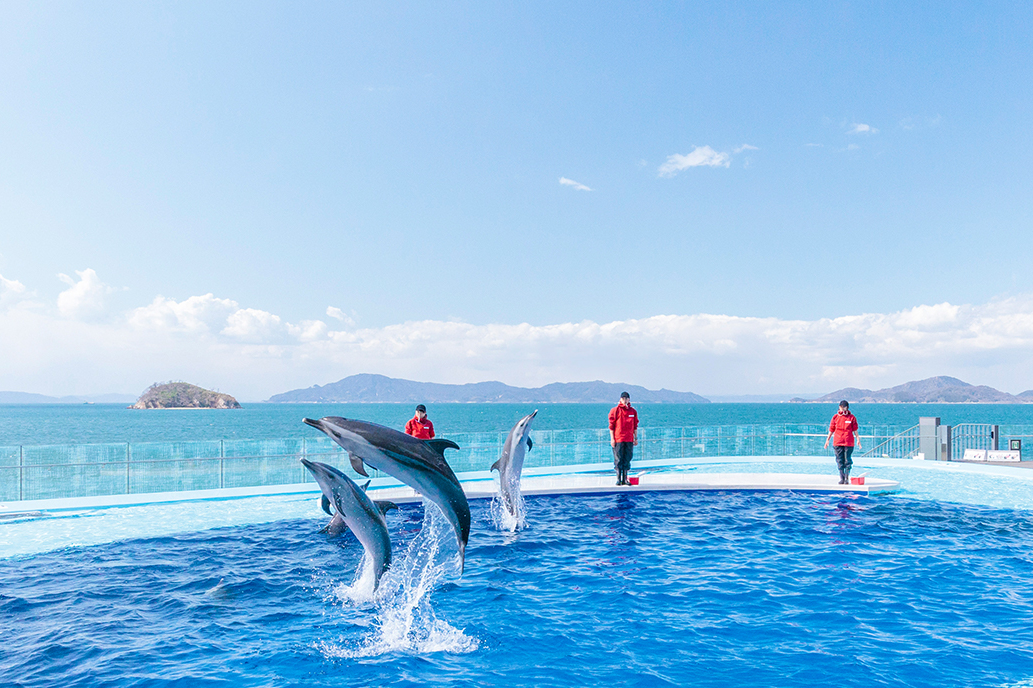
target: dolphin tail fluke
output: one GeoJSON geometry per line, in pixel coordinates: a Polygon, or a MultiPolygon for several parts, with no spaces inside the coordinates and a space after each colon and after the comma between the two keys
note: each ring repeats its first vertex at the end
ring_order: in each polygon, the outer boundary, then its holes
{"type": "Polygon", "coordinates": [[[361,459],[355,455],[349,452],[349,457],[350,463],[354,471],[360,475],[365,477],[369,477],[364,467],[363,463],[361,459]]]}
{"type": "Polygon", "coordinates": [[[459,450],[461,448],[454,442],[447,439],[432,439],[430,440],[424,440],[424,442],[440,455],[444,458],[444,450],[448,448],[459,450]]]}
{"type": "Polygon", "coordinates": [[[377,500],[379,501],[374,501],[374,505],[380,510],[382,514],[386,515],[387,511],[393,509],[398,510],[398,505],[390,501],[384,500],[377,500]]]}
{"type": "Polygon", "coordinates": [[[330,502],[327,496],[324,493],[321,497],[320,503],[323,511],[328,515],[333,516],[333,512],[330,507],[330,502]]]}
{"type": "Polygon", "coordinates": [[[489,471],[496,470],[494,471],[499,471],[501,474],[500,461],[502,460],[496,460],[491,466],[489,470],[489,471]]]}

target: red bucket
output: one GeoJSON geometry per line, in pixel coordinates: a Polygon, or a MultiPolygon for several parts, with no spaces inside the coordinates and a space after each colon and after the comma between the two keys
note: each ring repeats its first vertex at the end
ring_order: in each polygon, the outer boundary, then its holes
{"type": "Polygon", "coordinates": [[[630,485],[635,486],[639,485],[639,476],[629,476],[628,481],[630,485]]]}
{"type": "Polygon", "coordinates": [[[850,478],[850,484],[857,485],[865,485],[865,479],[864,475],[859,477],[854,477],[850,478]]]}

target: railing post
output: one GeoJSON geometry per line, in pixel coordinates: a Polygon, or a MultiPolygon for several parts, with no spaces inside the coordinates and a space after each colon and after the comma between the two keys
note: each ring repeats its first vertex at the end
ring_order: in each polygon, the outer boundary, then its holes
{"type": "Polygon", "coordinates": [[[999,425],[992,425],[991,428],[992,450],[999,450],[999,425]]]}
{"type": "Polygon", "coordinates": [[[126,444],[126,451],[125,455],[126,459],[125,484],[125,494],[130,494],[130,470],[131,450],[131,446],[128,441],[126,444]]]}
{"type": "Polygon", "coordinates": [[[21,444],[19,447],[19,502],[24,499],[23,493],[24,473],[24,448],[21,444]]]}
{"type": "Polygon", "coordinates": [[[224,460],[225,456],[224,445],[224,440],[220,440],[220,481],[219,485],[220,489],[224,489],[224,460]]]}

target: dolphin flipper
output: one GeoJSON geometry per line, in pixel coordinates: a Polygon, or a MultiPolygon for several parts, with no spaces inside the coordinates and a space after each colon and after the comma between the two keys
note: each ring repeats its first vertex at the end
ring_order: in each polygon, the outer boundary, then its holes
{"type": "Polygon", "coordinates": [[[323,510],[327,515],[333,516],[334,514],[330,507],[330,502],[325,494],[321,496],[320,504],[323,510]]]}
{"type": "Polygon", "coordinates": [[[533,443],[530,436],[528,436],[527,439],[527,450],[530,451],[533,447],[533,443]]]}
{"type": "Polygon", "coordinates": [[[501,473],[500,463],[501,459],[493,463],[490,468],[489,471],[496,470],[494,471],[498,471],[501,473]]]}
{"type": "Polygon", "coordinates": [[[354,454],[349,452],[349,459],[352,467],[355,472],[365,477],[369,477],[367,472],[365,470],[364,465],[362,460],[354,454]]]}
{"type": "Polygon", "coordinates": [[[382,514],[386,515],[387,511],[393,509],[397,510],[398,506],[394,503],[390,501],[384,500],[378,500],[374,501],[374,505],[380,510],[382,514]]]}

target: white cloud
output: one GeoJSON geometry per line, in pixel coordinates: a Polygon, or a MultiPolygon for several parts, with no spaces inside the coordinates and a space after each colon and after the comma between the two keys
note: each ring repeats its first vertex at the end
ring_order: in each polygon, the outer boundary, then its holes
{"type": "Polygon", "coordinates": [[[685,155],[675,154],[669,156],[664,164],[659,167],[658,172],[660,177],[671,177],[684,170],[694,167],[708,166],[715,167],[730,167],[730,157],[728,153],[715,151],[709,146],[702,147],[694,147],[693,151],[685,155]]]}
{"type": "MultiPolygon", "coordinates": [[[[1016,393],[1033,387],[1033,293],[979,305],[929,304],[891,313],[868,313],[813,320],[792,320],[712,314],[664,315],[600,323],[585,320],[547,325],[418,321],[354,330],[333,329],[320,319],[289,322],[278,315],[207,294],[176,301],[162,296],[121,316],[92,321],[65,317],[58,308],[0,308],[0,378],[11,389],[59,394],[141,390],[156,379],[202,380],[245,399],[259,399],[289,389],[329,382],[357,372],[374,372],[420,380],[459,383],[495,379],[518,385],[538,385],[554,381],[602,379],[706,393],[747,393],[817,391],[847,386],[881,387],[942,373],[1016,393]]],[[[0,280],[1,293],[27,291],[0,280]]]]}
{"type": "Polygon", "coordinates": [[[332,306],[328,306],[326,310],[326,315],[342,322],[346,325],[354,326],[355,322],[352,317],[349,317],[342,309],[332,306]]]}
{"type": "Polygon", "coordinates": [[[106,304],[106,296],[115,290],[101,282],[95,271],[89,268],[82,271],[76,271],[79,281],[65,274],[59,274],[58,278],[70,286],[57,297],[57,305],[59,312],[66,317],[86,320],[98,317],[104,313],[106,304]]]}
{"type": "Polygon", "coordinates": [[[243,341],[253,343],[281,343],[290,330],[280,317],[269,312],[250,308],[236,310],[226,319],[226,325],[222,330],[220,334],[243,341]]]}
{"type": "Polygon", "coordinates": [[[156,297],[150,305],[134,309],[128,315],[128,322],[132,328],[139,330],[204,333],[217,332],[226,326],[227,318],[239,309],[237,302],[227,299],[219,299],[210,293],[202,296],[194,296],[180,302],[160,296],[156,297]]]}
{"type": "Polygon", "coordinates": [[[942,116],[938,114],[934,117],[923,117],[919,118],[910,116],[902,118],[897,124],[900,128],[908,131],[924,127],[933,128],[938,127],[942,120],[942,116]]]}
{"type": "Polygon", "coordinates": [[[743,145],[736,148],[733,151],[734,154],[738,154],[748,150],[759,150],[759,148],[745,143],[743,145]]]}
{"type": "Polygon", "coordinates": [[[851,128],[846,132],[849,134],[877,134],[879,130],[870,126],[870,125],[862,123],[854,123],[851,128]]]}
{"type": "Polygon", "coordinates": [[[27,297],[27,290],[23,284],[16,280],[7,279],[0,274],[0,304],[12,303],[27,297]]]}
{"type": "Polygon", "coordinates": [[[584,191],[592,191],[592,189],[580,183],[570,179],[563,177],[559,178],[559,183],[562,185],[570,186],[577,190],[584,191]]]}

